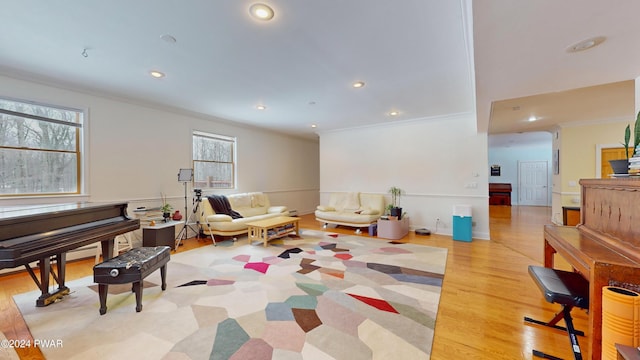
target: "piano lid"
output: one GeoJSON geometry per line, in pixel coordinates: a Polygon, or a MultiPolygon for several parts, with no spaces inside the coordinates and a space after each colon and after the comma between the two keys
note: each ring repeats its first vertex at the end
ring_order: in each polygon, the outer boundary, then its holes
{"type": "Polygon", "coordinates": [[[127,203],[102,203],[80,202],[78,203],[20,206],[12,206],[0,208],[0,241],[22,236],[45,232],[75,225],[116,217],[127,217],[126,213],[127,203]]]}
{"type": "Polygon", "coordinates": [[[0,207],[0,220],[26,216],[44,213],[44,212],[48,212],[63,211],[73,209],[77,209],[81,203],[66,203],[64,204],[48,204],[28,205],[24,205],[6,206],[0,207]]]}
{"type": "Polygon", "coordinates": [[[512,191],[512,187],[511,183],[489,183],[489,191],[492,192],[510,192],[512,191]]]}

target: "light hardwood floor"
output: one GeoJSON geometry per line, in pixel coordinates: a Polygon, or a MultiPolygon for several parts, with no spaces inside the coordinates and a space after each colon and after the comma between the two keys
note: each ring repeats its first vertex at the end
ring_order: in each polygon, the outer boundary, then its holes
{"type": "MultiPolygon", "coordinates": [[[[431,235],[421,236],[411,232],[402,241],[439,247],[448,248],[448,259],[436,323],[435,335],[431,359],[439,360],[464,359],[532,359],[531,350],[535,348],[562,358],[572,358],[571,348],[566,333],[537,326],[526,325],[523,320],[524,315],[545,321],[550,320],[559,309],[557,305],[547,303],[527,273],[527,266],[531,264],[541,265],[543,258],[543,225],[550,222],[551,212],[549,207],[503,206],[490,206],[490,226],[491,240],[474,240],[470,242],[453,241],[450,236],[431,235]]],[[[10,339],[26,339],[31,336],[12,299],[14,294],[35,290],[36,286],[25,272],[0,276],[0,330],[10,339]]],[[[67,267],[67,280],[92,275],[93,259],[71,262],[67,267]]],[[[211,245],[211,240],[187,239],[177,252],[183,252],[199,246],[211,245]]],[[[321,224],[316,221],[312,215],[303,215],[299,226],[304,229],[321,229],[321,224]]],[[[573,315],[577,329],[586,329],[587,316],[582,310],[574,310],[573,315]]],[[[19,352],[21,359],[41,359],[42,355],[36,348],[19,352]]],[[[328,231],[349,234],[353,234],[353,229],[340,227],[328,231]]],[[[579,337],[583,352],[586,352],[587,337],[579,337]]],[[[64,326],[64,319],[60,320],[60,327],[64,326]]],[[[590,355],[585,353],[585,360],[590,355]]]]}

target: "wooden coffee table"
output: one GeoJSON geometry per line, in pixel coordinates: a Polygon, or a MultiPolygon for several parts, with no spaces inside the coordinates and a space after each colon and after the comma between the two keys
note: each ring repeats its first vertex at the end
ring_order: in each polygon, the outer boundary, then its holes
{"type": "Polygon", "coordinates": [[[267,246],[268,241],[286,236],[290,234],[294,234],[299,235],[299,228],[298,223],[301,218],[293,217],[284,216],[245,223],[248,225],[248,236],[250,244],[254,240],[258,240],[262,241],[264,246],[267,246]]]}

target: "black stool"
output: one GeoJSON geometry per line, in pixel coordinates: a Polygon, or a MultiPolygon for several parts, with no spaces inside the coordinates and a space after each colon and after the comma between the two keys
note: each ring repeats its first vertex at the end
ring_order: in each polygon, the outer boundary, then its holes
{"type": "MultiPolygon", "coordinates": [[[[584,336],[584,333],[574,328],[570,312],[573,307],[577,307],[583,309],[588,309],[589,305],[589,284],[587,280],[578,273],[559,270],[536,266],[529,266],[528,270],[530,275],[543,293],[546,300],[551,303],[556,303],[562,305],[562,311],[556,314],[554,318],[548,322],[544,322],[526,317],[524,318],[525,322],[533,323],[559,329],[567,332],[572,347],[575,360],[581,360],[582,356],[578,342],[577,335],[584,336]],[[567,328],[555,325],[563,318],[567,328]]],[[[556,360],[562,360],[537,350],[533,350],[533,355],[542,358],[556,360]]]]}
{"type": "Polygon", "coordinates": [[[156,270],[160,268],[162,285],[163,292],[166,288],[166,266],[170,259],[170,247],[166,246],[159,246],[157,247],[147,247],[133,248],[125,253],[94,266],[94,282],[99,283],[100,314],[104,315],[107,310],[106,302],[107,298],[109,284],[123,284],[132,283],[132,290],[135,294],[136,300],[136,312],[142,311],[142,285],[143,279],[156,270]]]}

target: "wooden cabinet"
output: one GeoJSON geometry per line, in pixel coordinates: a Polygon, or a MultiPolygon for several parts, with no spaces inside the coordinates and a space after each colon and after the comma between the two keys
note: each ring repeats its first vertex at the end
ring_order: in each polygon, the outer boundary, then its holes
{"type": "Polygon", "coordinates": [[[563,225],[571,226],[575,226],[579,224],[580,220],[580,207],[577,207],[563,206],[563,225]]]}
{"type": "Polygon", "coordinates": [[[159,222],[153,226],[143,226],[143,246],[147,247],[162,246],[170,246],[172,250],[175,250],[176,241],[175,240],[175,226],[182,223],[175,221],[171,221],[167,222],[159,222]]]}

